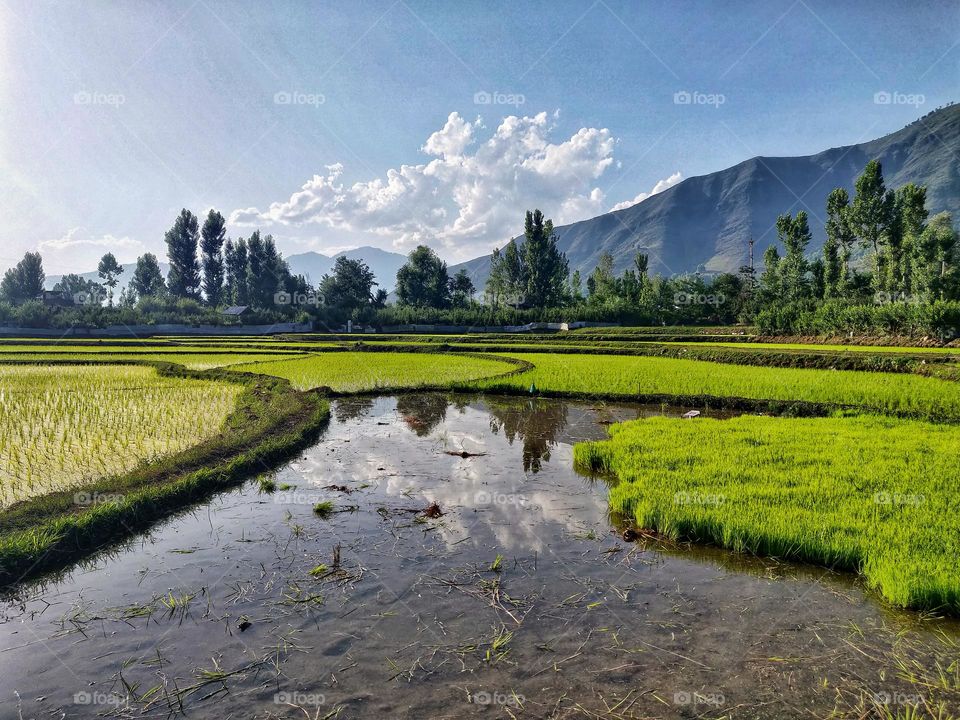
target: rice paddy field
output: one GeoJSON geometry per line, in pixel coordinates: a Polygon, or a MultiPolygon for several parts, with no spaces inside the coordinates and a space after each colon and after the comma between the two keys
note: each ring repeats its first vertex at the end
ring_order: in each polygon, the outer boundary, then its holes
{"type": "Polygon", "coordinates": [[[797,401],[855,406],[887,412],[914,414],[927,417],[952,418],[960,417],[960,384],[936,378],[902,374],[729,365],[703,361],[647,357],[540,354],[532,353],[521,356],[536,366],[534,370],[504,379],[477,382],[478,387],[493,390],[501,389],[524,390],[533,385],[539,391],[625,398],[640,395],[673,395],[691,397],[737,397],[768,400],[797,401]]]}
{"type": "Polygon", "coordinates": [[[759,343],[735,328],[597,328],[553,335],[405,335],[154,338],[142,341],[0,339],[0,583],[18,599],[0,608],[0,717],[339,717],[761,718],[956,719],[960,714],[960,381],[955,349],[759,343]],[[44,654],[72,659],[83,680],[39,670],[44,654]],[[5,616],[29,627],[35,662],[5,616]],[[92,687],[107,701],[76,701],[92,687]],[[47,607],[61,613],[48,629],[47,607]]]}
{"type": "Polygon", "coordinates": [[[469,356],[426,353],[352,352],[332,352],[312,355],[307,357],[245,364],[236,368],[248,372],[266,374],[286,378],[297,388],[303,390],[326,386],[338,392],[364,392],[386,388],[414,388],[428,386],[433,387],[464,383],[486,377],[501,375],[515,370],[517,366],[506,361],[469,356]]]}
{"type": "Polygon", "coordinates": [[[165,362],[178,364],[190,369],[203,370],[253,362],[274,360],[280,357],[297,357],[293,353],[242,352],[188,352],[175,351],[159,353],[154,351],[132,352],[111,352],[90,353],[82,352],[58,353],[20,353],[9,356],[0,356],[0,364],[5,361],[23,363],[68,361],[80,363],[85,362],[99,363],[104,362],[165,362]]]}
{"type": "Polygon", "coordinates": [[[921,347],[853,345],[820,344],[813,346],[809,344],[796,343],[756,342],[721,342],[709,340],[697,343],[668,341],[661,343],[670,346],[724,347],[729,348],[746,349],[812,351],[882,354],[887,353],[899,354],[940,355],[952,357],[960,357],[960,347],[921,347]]]}
{"type": "Polygon", "coordinates": [[[0,365],[0,507],[50,492],[82,487],[86,482],[126,472],[140,464],[181,451],[217,433],[232,409],[241,386],[231,383],[159,376],[152,367],[112,365],[63,366],[49,365],[0,365]]]}
{"type": "Polygon", "coordinates": [[[694,539],[751,554],[798,559],[859,572],[892,603],[906,607],[960,611],[960,494],[956,493],[960,463],[960,434],[957,427],[869,416],[829,418],[777,418],[744,416],[728,420],[701,419],[694,422],[654,417],[611,427],[610,440],[577,445],[574,459],[586,469],[615,475],[619,482],[610,492],[610,509],[673,539],[694,539]]]}

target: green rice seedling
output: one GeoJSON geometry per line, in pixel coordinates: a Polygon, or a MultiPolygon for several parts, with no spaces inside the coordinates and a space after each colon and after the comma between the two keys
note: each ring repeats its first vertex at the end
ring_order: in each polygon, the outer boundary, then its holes
{"type": "Polygon", "coordinates": [[[960,356],[960,348],[952,347],[920,347],[898,346],[862,345],[847,345],[800,343],[720,342],[710,340],[705,342],[663,342],[657,344],[698,347],[722,347],[739,349],[798,350],[816,352],[820,351],[833,352],[867,353],[918,354],[933,355],[960,356]]]}
{"type": "MultiPolygon", "coordinates": [[[[160,376],[153,367],[97,365],[63,366],[0,365],[0,507],[34,496],[77,487],[96,479],[129,471],[140,464],[180,451],[216,434],[232,410],[243,386],[235,383],[160,376]]],[[[94,504],[119,501],[120,497],[90,495],[77,498],[77,504],[94,504]]]]}
{"type": "Polygon", "coordinates": [[[574,458],[580,469],[612,474],[620,481],[608,492],[611,510],[665,536],[708,542],[742,552],[811,561],[830,567],[857,571],[891,603],[903,607],[960,611],[960,496],[956,471],[960,464],[960,434],[955,426],[873,416],[836,417],[805,419],[746,416],[727,420],[650,418],[610,427],[610,440],[575,445],[574,458]]]}
{"type": "Polygon", "coordinates": [[[512,640],[514,635],[513,631],[508,631],[502,626],[494,629],[494,635],[486,652],[485,658],[487,663],[495,663],[506,658],[510,651],[508,646],[512,640]]]}
{"type": "Polygon", "coordinates": [[[318,517],[327,518],[331,516],[334,509],[333,501],[323,501],[315,504],[313,507],[313,511],[318,517]]]}
{"type": "Polygon", "coordinates": [[[296,352],[255,352],[239,349],[232,349],[221,352],[213,350],[196,350],[172,346],[162,349],[146,347],[140,348],[116,348],[112,347],[96,348],[85,347],[44,349],[39,351],[32,347],[22,347],[11,353],[8,349],[0,347],[0,361],[33,362],[78,361],[123,363],[127,361],[168,362],[183,365],[189,369],[202,370],[233,365],[274,360],[301,356],[296,352]]]}
{"type": "Polygon", "coordinates": [[[369,391],[384,388],[412,388],[426,386],[436,387],[505,373],[515,369],[514,365],[496,360],[451,354],[423,353],[361,352],[332,352],[312,355],[301,358],[243,365],[237,369],[287,378],[296,388],[305,389],[326,386],[341,392],[369,391]]]}
{"type": "Polygon", "coordinates": [[[161,605],[166,608],[169,616],[179,615],[182,621],[189,609],[189,607],[194,595],[189,593],[181,593],[175,594],[170,590],[167,595],[160,598],[161,605]]]}
{"type": "Polygon", "coordinates": [[[263,494],[269,494],[274,493],[277,489],[277,485],[275,479],[269,475],[263,475],[258,478],[258,484],[259,492],[263,494]]]}
{"type": "Polygon", "coordinates": [[[886,413],[898,413],[937,418],[960,419],[960,383],[909,374],[731,365],[702,361],[642,356],[568,355],[534,353],[520,356],[535,365],[535,369],[508,377],[472,382],[471,386],[484,390],[508,389],[514,392],[526,391],[532,383],[542,392],[565,393],[630,398],[640,395],[709,396],[856,406],[886,413]]]}

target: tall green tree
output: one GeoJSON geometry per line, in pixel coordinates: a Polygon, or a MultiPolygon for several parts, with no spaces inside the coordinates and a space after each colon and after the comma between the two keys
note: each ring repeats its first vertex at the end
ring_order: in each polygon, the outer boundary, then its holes
{"type": "Polygon", "coordinates": [[[7,270],[0,284],[0,297],[12,304],[17,304],[38,298],[43,293],[45,278],[42,263],[42,258],[38,252],[27,252],[21,261],[14,267],[7,270]]]}
{"type": "Polygon", "coordinates": [[[779,265],[781,280],[782,302],[792,302],[809,296],[809,287],[806,276],[809,269],[805,254],[811,238],[806,211],[800,210],[794,217],[789,214],[780,215],[777,219],[778,238],[785,248],[785,254],[779,265]]]}
{"type": "Polygon", "coordinates": [[[119,277],[123,272],[123,268],[118,262],[113,254],[108,252],[101,259],[98,265],[98,275],[108,289],[108,306],[113,307],[113,297],[114,289],[119,281],[119,277]]]}
{"type": "Polygon", "coordinates": [[[501,303],[514,307],[521,307],[526,303],[527,287],[527,272],[523,253],[518,249],[516,240],[511,240],[502,251],[498,248],[494,250],[490,260],[490,274],[487,279],[486,292],[491,305],[497,308],[501,303]]]}
{"type": "Polygon", "coordinates": [[[638,279],[643,286],[649,279],[648,275],[649,269],[649,255],[638,252],[634,258],[634,266],[637,273],[638,279]]]}
{"type": "Polygon", "coordinates": [[[527,211],[525,218],[524,264],[526,268],[526,301],[528,306],[538,308],[551,307],[561,304],[564,292],[564,286],[568,273],[568,264],[565,254],[558,249],[552,221],[544,218],[543,214],[538,208],[532,212],[527,211]]]}
{"type": "Polygon", "coordinates": [[[822,279],[823,289],[822,298],[827,299],[842,297],[843,293],[843,264],[841,258],[839,246],[835,238],[828,234],[824,242],[822,264],[823,274],[822,279]]]}
{"type": "Polygon", "coordinates": [[[516,307],[526,306],[527,269],[524,260],[524,255],[520,250],[516,241],[511,239],[504,250],[502,262],[506,288],[505,295],[507,304],[516,307]]]}
{"type": "Polygon", "coordinates": [[[349,317],[359,310],[372,304],[377,298],[372,291],[377,285],[374,274],[362,260],[339,256],[335,263],[332,274],[324,275],[320,284],[320,292],[325,306],[332,308],[349,317]]]}
{"type": "Polygon", "coordinates": [[[828,250],[825,244],[825,292],[828,297],[841,297],[847,295],[849,288],[850,269],[849,264],[856,238],[851,226],[849,194],[842,188],[836,188],[829,195],[827,201],[827,216],[825,228],[830,255],[836,254],[839,265],[839,271],[829,267],[832,260],[828,262],[826,254],[828,250]]]}
{"type": "Polygon", "coordinates": [[[268,262],[267,253],[264,241],[258,229],[252,233],[246,244],[247,266],[246,276],[247,284],[247,299],[252,306],[259,308],[268,307],[271,303],[275,285],[268,276],[268,262]]]}
{"type": "Polygon", "coordinates": [[[495,248],[491,256],[491,260],[490,271],[485,286],[485,292],[488,304],[495,308],[499,306],[501,301],[508,292],[508,282],[506,269],[503,254],[499,248],[495,248]]]}
{"type": "Polygon", "coordinates": [[[157,256],[151,253],[146,253],[137,259],[133,275],[129,284],[129,292],[138,299],[160,296],[166,292],[166,288],[157,256]]]}
{"type": "Polygon", "coordinates": [[[874,285],[877,290],[885,289],[884,254],[883,244],[889,233],[894,220],[895,204],[894,193],[886,188],[883,176],[881,163],[877,160],[871,160],[855,183],[856,195],[850,207],[850,224],[858,240],[866,247],[872,249],[874,258],[874,285]]]}
{"type": "Polygon", "coordinates": [[[462,308],[469,306],[476,289],[469,275],[465,269],[461,269],[450,281],[450,288],[451,302],[453,307],[462,308]]]}
{"type": "Polygon", "coordinates": [[[618,286],[617,279],[614,273],[614,261],[612,255],[605,251],[601,253],[597,266],[588,277],[587,281],[588,301],[594,305],[603,305],[615,301],[618,295],[618,286]]]}
{"type": "Polygon", "coordinates": [[[174,224],[165,236],[170,267],[167,284],[171,296],[183,298],[198,298],[200,289],[200,266],[197,256],[197,249],[199,237],[199,225],[197,217],[187,209],[183,209],[174,224]]]}
{"type": "Polygon", "coordinates": [[[629,268],[624,271],[619,280],[617,287],[620,300],[628,306],[636,306],[639,302],[643,286],[634,268],[629,268]]]}
{"type": "Polygon", "coordinates": [[[783,301],[783,286],[780,266],[781,258],[776,246],[771,244],[765,251],[763,256],[764,270],[760,277],[759,283],[760,305],[769,305],[783,301]]]}
{"type": "Polygon", "coordinates": [[[929,300],[946,299],[956,299],[960,294],[960,269],[958,263],[960,248],[957,231],[954,227],[951,215],[947,211],[933,216],[919,237],[914,274],[914,291],[924,294],[929,300]]]}
{"type": "Polygon", "coordinates": [[[895,217],[894,230],[900,252],[890,257],[890,265],[898,270],[893,278],[898,283],[893,289],[908,294],[913,294],[913,275],[918,259],[922,261],[922,257],[918,257],[920,239],[926,227],[928,212],[926,208],[926,187],[909,183],[895,190],[895,217]]]}
{"type": "Polygon", "coordinates": [[[301,276],[293,277],[288,264],[279,251],[272,235],[268,235],[264,240],[264,291],[268,296],[282,290],[292,293],[302,293],[303,289],[307,288],[306,279],[301,276]]]}
{"type": "Polygon", "coordinates": [[[70,297],[78,304],[100,303],[106,294],[105,288],[99,283],[91,279],[85,278],[77,274],[66,274],[54,285],[53,290],[64,294],[70,297]]]}
{"type": "Polygon", "coordinates": [[[410,253],[407,261],[397,273],[395,290],[400,304],[418,307],[444,308],[450,306],[450,283],[446,263],[440,259],[432,249],[423,244],[410,253]]]}
{"type": "Polygon", "coordinates": [[[225,248],[226,290],[227,302],[239,305],[248,305],[248,283],[247,243],[245,239],[241,238],[234,244],[231,240],[227,241],[225,248]]]}
{"type": "Polygon", "coordinates": [[[213,307],[219,306],[223,299],[224,271],[223,245],[226,234],[226,221],[220,212],[210,209],[201,231],[201,260],[203,272],[203,291],[208,304],[213,307]]]}
{"type": "Polygon", "coordinates": [[[572,301],[575,305],[579,304],[583,298],[583,283],[581,274],[579,269],[575,269],[571,276],[570,281],[569,293],[572,301]]]}

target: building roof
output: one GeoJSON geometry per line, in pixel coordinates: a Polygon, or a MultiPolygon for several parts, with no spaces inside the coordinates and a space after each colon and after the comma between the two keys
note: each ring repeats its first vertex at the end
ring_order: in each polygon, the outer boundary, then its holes
{"type": "Polygon", "coordinates": [[[232,306],[220,312],[221,315],[232,316],[238,316],[242,314],[248,310],[249,306],[232,306]]]}

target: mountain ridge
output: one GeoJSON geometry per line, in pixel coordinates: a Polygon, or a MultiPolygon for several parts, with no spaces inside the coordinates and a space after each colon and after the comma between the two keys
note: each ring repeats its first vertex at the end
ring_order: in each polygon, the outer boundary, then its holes
{"type": "MultiPolygon", "coordinates": [[[[711,272],[734,272],[749,260],[748,240],[755,239],[755,261],[759,262],[764,249],[776,240],[775,218],[781,213],[807,210],[813,238],[810,251],[819,251],[825,238],[824,223],[826,197],[834,187],[844,187],[853,196],[853,183],[870,159],[880,159],[888,188],[911,182],[928,185],[928,209],[931,215],[944,210],[960,215],[960,105],[954,104],[937,109],[893,133],[863,143],[834,147],[812,155],[784,156],[754,156],[723,170],[688,178],[632,206],[556,228],[559,246],[567,255],[571,271],[591,272],[603,252],[611,252],[617,273],[631,266],[637,251],[650,255],[650,272],[671,275],[700,270],[711,272]]],[[[489,273],[489,254],[451,267],[451,274],[465,268],[477,287],[482,288],[489,273]]]]}

